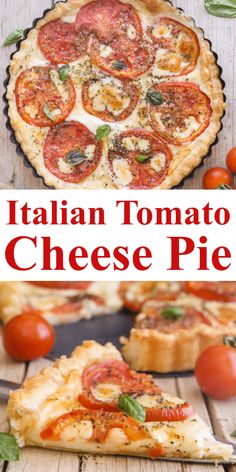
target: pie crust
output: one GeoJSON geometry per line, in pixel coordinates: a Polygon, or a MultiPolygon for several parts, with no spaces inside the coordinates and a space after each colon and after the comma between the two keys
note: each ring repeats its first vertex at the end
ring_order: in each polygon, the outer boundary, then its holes
{"type": "MultiPolygon", "coordinates": [[[[37,40],[39,28],[48,22],[59,18],[69,16],[78,12],[79,8],[90,2],[86,0],[68,0],[64,2],[60,2],[41,19],[36,24],[29,32],[26,39],[21,42],[19,50],[13,56],[9,70],[10,78],[7,90],[7,97],[9,105],[8,111],[11,125],[15,133],[16,139],[32,165],[48,186],[52,186],[59,189],[74,188],[88,189],[117,188],[117,184],[114,180],[109,167],[107,158],[108,142],[112,136],[104,140],[102,161],[93,173],[78,183],[68,183],[55,176],[47,170],[44,164],[42,153],[43,145],[48,129],[29,125],[23,121],[17,110],[14,91],[17,78],[22,71],[33,65],[43,65],[48,63],[42,55],[37,45],[37,40]]],[[[201,161],[207,154],[211,145],[215,142],[217,134],[221,127],[221,119],[223,115],[225,106],[219,67],[217,65],[215,55],[211,52],[210,44],[204,37],[203,31],[195,26],[193,20],[185,16],[182,11],[173,7],[167,0],[123,0],[124,2],[133,5],[145,19],[155,15],[166,15],[182,23],[193,30],[196,34],[200,43],[201,51],[197,66],[188,76],[174,77],[170,79],[176,81],[192,81],[200,85],[201,89],[209,96],[213,113],[209,125],[203,133],[192,142],[179,147],[171,145],[169,146],[173,153],[174,157],[170,165],[167,177],[157,188],[166,189],[172,188],[178,184],[199,165],[201,161]]],[[[137,127],[132,114],[125,126],[129,129],[137,127]]],[[[74,109],[67,119],[72,119],[76,114],[74,109]]],[[[90,121],[83,123],[90,128],[90,121]]],[[[117,124],[114,124],[114,132],[117,124]]],[[[123,186],[122,182],[118,187],[123,186]]]]}

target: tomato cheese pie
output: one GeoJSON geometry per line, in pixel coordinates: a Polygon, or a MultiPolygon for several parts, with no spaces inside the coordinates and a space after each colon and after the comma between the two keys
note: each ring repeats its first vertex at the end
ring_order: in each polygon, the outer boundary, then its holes
{"type": "Polygon", "coordinates": [[[17,140],[38,174],[44,178],[46,184],[58,188],[128,188],[135,189],[170,188],[176,185],[196,167],[207,153],[219,130],[224,109],[224,100],[218,67],[209,43],[194,22],[165,0],[69,0],[57,3],[30,31],[11,61],[7,96],[9,103],[9,117],[17,140]]]}
{"type": "Polygon", "coordinates": [[[93,341],[86,341],[74,351],[70,358],[63,357],[50,367],[46,368],[30,379],[26,380],[21,389],[11,393],[8,405],[8,413],[11,429],[21,447],[27,445],[89,453],[112,454],[140,456],[156,459],[161,457],[178,458],[227,460],[232,456],[233,450],[232,446],[215,440],[208,427],[195,412],[193,406],[188,402],[162,391],[151,376],[134,372],[124,362],[120,354],[112,344],[100,345],[93,341]]]}
{"type": "Polygon", "coordinates": [[[0,282],[0,319],[6,322],[15,316],[24,313],[33,313],[41,315],[54,325],[76,322],[82,319],[88,319],[94,316],[109,314],[119,311],[122,305],[120,297],[118,292],[120,283],[112,282],[17,282],[0,282]]]}

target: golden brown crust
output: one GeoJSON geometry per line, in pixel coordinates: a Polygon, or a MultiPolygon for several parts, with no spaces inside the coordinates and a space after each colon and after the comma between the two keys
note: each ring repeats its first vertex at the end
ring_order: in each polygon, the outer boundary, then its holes
{"type": "MultiPolygon", "coordinates": [[[[221,120],[224,110],[224,100],[220,78],[220,73],[214,56],[210,49],[210,43],[204,39],[202,30],[196,27],[192,20],[186,17],[178,10],[173,7],[165,0],[124,0],[140,8],[145,8],[145,14],[167,14],[188,26],[197,34],[201,47],[198,70],[188,75],[188,79],[197,79],[210,98],[213,112],[210,125],[201,136],[191,143],[180,148],[173,147],[174,157],[169,169],[168,175],[159,188],[167,189],[176,185],[194,169],[198,166],[203,158],[207,153],[211,144],[215,141],[218,132],[221,126],[221,120]]],[[[69,0],[65,2],[57,3],[54,9],[45,15],[30,32],[26,40],[21,43],[20,50],[14,56],[11,62],[10,69],[11,80],[8,86],[7,96],[9,103],[9,117],[17,139],[27,157],[35,168],[38,174],[44,178],[46,184],[58,188],[113,188],[117,187],[109,174],[106,156],[107,152],[107,142],[105,146],[101,163],[93,175],[78,184],[69,184],[52,175],[44,165],[42,155],[42,147],[48,129],[37,129],[25,124],[17,112],[14,96],[15,81],[26,60],[27,54],[31,47],[35,47],[39,28],[47,22],[61,17],[89,2],[89,0],[69,0]],[[32,132],[35,137],[33,141],[31,137],[32,132]]],[[[43,60],[42,54],[38,56],[39,62],[43,60]]],[[[184,79],[184,76],[179,79],[184,79]]]]}

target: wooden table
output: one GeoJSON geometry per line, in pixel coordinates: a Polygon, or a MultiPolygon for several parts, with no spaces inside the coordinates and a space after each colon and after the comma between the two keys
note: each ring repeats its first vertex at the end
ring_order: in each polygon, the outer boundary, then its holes
{"type": "MultiPolygon", "coordinates": [[[[174,4],[184,9],[187,14],[195,18],[197,25],[203,27],[206,37],[210,38],[213,44],[213,50],[219,55],[219,63],[223,68],[223,77],[226,83],[226,87],[225,91],[228,105],[226,115],[224,119],[224,128],[220,135],[219,142],[214,148],[212,156],[205,160],[205,164],[195,171],[194,175],[185,180],[184,188],[197,189],[202,187],[202,177],[206,168],[216,165],[225,165],[225,157],[228,150],[234,145],[236,145],[236,109],[235,105],[236,95],[236,70],[234,58],[236,57],[236,20],[227,20],[211,16],[205,11],[203,0],[174,0],[174,4]]],[[[16,154],[15,145],[10,142],[9,133],[5,128],[5,118],[1,113],[0,129],[0,133],[2,141],[0,152],[0,188],[7,186],[20,189],[25,188],[41,189],[46,188],[42,179],[32,175],[32,169],[24,166],[23,159],[16,154]]],[[[38,17],[42,16],[42,12],[53,5],[54,0],[1,0],[1,13],[2,17],[1,26],[1,44],[7,35],[17,28],[26,28],[31,27],[33,20],[38,17]]],[[[2,48],[2,53],[0,79],[1,87],[6,76],[5,69],[9,63],[10,52],[14,51],[14,46],[10,47],[2,48]]]]}
{"type": "MultiPolygon", "coordinates": [[[[20,460],[18,463],[0,464],[0,472],[118,472],[225,472],[236,472],[236,466],[231,466],[224,469],[222,466],[189,464],[172,463],[163,461],[154,461],[143,459],[126,458],[120,457],[82,456],[72,453],[43,450],[32,448],[26,448],[21,451],[20,460]]],[[[195,409],[221,439],[225,439],[229,441],[233,441],[230,435],[236,428],[236,399],[225,402],[218,402],[210,400],[205,401],[195,381],[194,377],[184,377],[176,379],[159,379],[158,382],[161,387],[171,393],[178,394],[193,404],[195,409]]],[[[10,360],[8,356],[3,353],[0,344],[0,378],[21,383],[25,377],[33,375],[41,368],[49,365],[50,361],[43,359],[30,363],[29,366],[22,364],[17,364],[10,360]]],[[[0,431],[8,431],[8,426],[5,405],[0,400],[0,431]]]]}

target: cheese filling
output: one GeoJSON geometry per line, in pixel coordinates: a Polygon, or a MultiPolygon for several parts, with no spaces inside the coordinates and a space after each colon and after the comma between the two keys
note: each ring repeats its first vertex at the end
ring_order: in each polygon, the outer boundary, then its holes
{"type": "Polygon", "coordinates": [[[89,98],[93,100],[93,107],[95,111],[102,112],[106,110],[110,112],[115,116],[119,116],[123,111],[129,107],[131,101],[129,96],[124,90],[120,81],[115,79],[103,79],[103,80],[91,83],[89,90],[89,98]]]}

